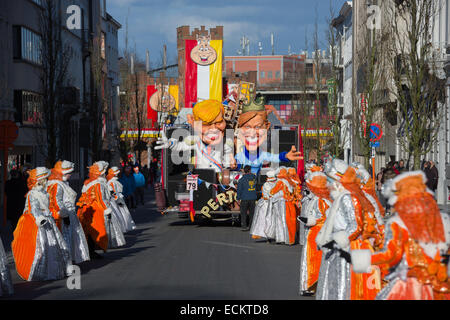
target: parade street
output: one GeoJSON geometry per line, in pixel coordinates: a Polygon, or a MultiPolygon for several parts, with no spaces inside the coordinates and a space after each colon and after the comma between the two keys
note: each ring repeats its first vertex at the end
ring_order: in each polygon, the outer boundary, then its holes
{"type": "Polygon", "coordinates": [[[11,252],[8,253],[15,292],[9,299],[190,299],[198,300],[219,299],[274,299],[278,300],[309,299],[298,295],[298,286],[300,251],[300,245],[291,246],[271,244],[252,240],[248,232],[244,232],[238,227],[233,227],[230,222],[218,222],[212,225],[194,225],[178,217],[176,213],[162,215],[155,210],[155,202],[152,191],[146,191],[146,204],[131,212],[138,228],[126,234],[126,245],[118,249],[113,249],[104,254],[102,259],[81,263],[81,289],[69,290],[66,285],[67,278],[57,281],[37,282],[26,282],[19,277],[14,267],[11,252]]]}

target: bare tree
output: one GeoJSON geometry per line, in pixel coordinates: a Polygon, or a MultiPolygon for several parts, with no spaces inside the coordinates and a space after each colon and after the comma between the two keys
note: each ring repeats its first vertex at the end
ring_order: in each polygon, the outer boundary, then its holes
{"type": "Polygon", "coordinates": [[[330,128],[333,136],[331,142],[330,150],[333,157],[343,159],[345,137],[342,136],[341,123],[343,114],[340,111],[338,107],[338,82],[337,82],[339,74],[339,60],[337,46],[337,40],[338,34],[332,24],[332,22],[335,17],[335,12],[333,8],[331,0],[330,0],[329,15],[326,22],[328,26],[327,33],[327,38],[330,50],[331,66],[331,83],[327,83],[329,92],[328,97],[328,111],[330,118],[330,128]]]}
{"type": "Polygon", "coordinates": [[[72,56],[72,50],[68,44],[64,44],[61,38],[61,22],[60,11],[56,2],[51,0],[44,0],[42,3],[42,8],[40,12],[40,30],[42,39],[40,55],[42,66],[40,76],[42,89],[43,105],[43,117],[41,125],[45,126],[45,137],[41,135],[41,130],[36,129],[36,139],[40,150],[46,159],[46,166],[52,166],[56,162],[59,152],[60,142],[58,139],[60,130],[59,126],[61,110],[61,88],[69,83],[68,69],[69,63],[72,56]]]}
{"type": "Polygon", "coordinates": [[[390,62],[389,69],[393,76],[393,94],[397,100],[399,118],[401,125],[397,135],[401,148],[412,155],[414,170],[420,169],[421,157],[431,151],[437,141],[441,118],[444,110],[439,107],[439,101],[444,101],[444,82],[439,77],[437,62],[438,58],[438,52],[431,42],[431,36],[433,31],[435,17],[440,7],[440,1],[430,0],[392,1],[387,8],[389,19],[392,23],[389,30],[392,37],[389,48],[390,62]]]}

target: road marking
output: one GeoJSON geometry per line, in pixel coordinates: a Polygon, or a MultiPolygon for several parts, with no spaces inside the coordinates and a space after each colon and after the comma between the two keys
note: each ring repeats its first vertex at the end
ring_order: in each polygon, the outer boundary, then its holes
{"type": "Polygon", "coordinates": [[[236,247],[248,249],[255,249],[252,247],[246,246],[234,244],[222,242],[210,241],[201,241],[205,243],[206,243],[222,245],[234,247],[236,247]]]}

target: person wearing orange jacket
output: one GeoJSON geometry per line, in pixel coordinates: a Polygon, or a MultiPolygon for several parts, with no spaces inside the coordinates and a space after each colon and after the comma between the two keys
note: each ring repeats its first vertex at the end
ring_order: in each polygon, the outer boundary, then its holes
{"type": "Polygon", "coordinates": [[[50,171],[44,167],[38,167],[29,172],[27,183],[30,191],[27,193],[25,207],[22,215],[19,219],[17,226],[13,234],[14,238],[11,245],[17,272],[21,278],[27,281],[38,281],[57,280],[62,279],[70,274],[72,265],[70,259],[69,249],[61,234],[49,209],[49,196],[45,188],[50,171]]]}
{"type": "Polygon", "coordinates": [[[303,211],[305,217],[300,217],[300,221],[305,224],[306,242],[302,247],[301,252],[300,275],[300,296],[313,295],[317,284],[322,256],[322,251],[317,249],[316,237],[326,219],[327,212],[330,207],[332,202],[329,190],[327,186],[327,176],[322,172],[309,172],[306,176],[305,182],[306,186],[312,194],[312,198],[308,201],[303,211]]]}
{"type": "Polygon", "coordinates": [[[376,300],[450,300],[450,276],[448,259],[450,252],[450,219],[447,213],[441,213],[433,196],[433,192],[426,187],[426,177],[422,171],[412,171],[403,173],[383,185],[383,195],[387,198],[395,213],[386,222],[386,233],[385,242],[382,250],[374,253],[369,250],[354,250],[350,253],[354,271],[366,274],[375,266],[381,269],[381,272],[389,282],[376,296],[376,300]]]}
{"type": "Polygon", "coordinates": [[[289,177],[287,169],[284,167],[280,167],[279,172],[277,176],[278,180],[274,188],[269,192],[272,196],[282,191],[283,196],[285,211],[281,210],[277,213],[285,215],[284,219],[287,227],[288,237],[285,241],[286,244],[293,245],[295,242],[297,227],[296,212],[293,183],[289,177]]]}
{"type": "Polygon", "coordinates": [[[68,246],[72,261],[77,264],[86,261],[90,260],[88,247],[85,234],[77,216],[75,203],[77,194],[70,186],[68,182],[74,169],[74,163],[65,160],[63,161],[57,161],[53,169],[51,169],[51,174],[48,179],[47,186],[47,191],[50,196],[50,210],[56,223],[64,238],[68,246]]]}
{"type": "Polygon", "coordinates": [[[120,229],[120,225],[112,214],[112,210],[109,203],[110,199],[106,180],[104,177],[108,164],[103,161],[97,161],[89,169],[89,177],[84,183],[82,190],[82,194],[77,204],[79,207],[77,214],[82,225],[87,238],[91,257],[98,258],[102,257],[95,252],[97,246],[105,252],[110,248],[125,245],[125,240],[123,234],[120,229]]]}

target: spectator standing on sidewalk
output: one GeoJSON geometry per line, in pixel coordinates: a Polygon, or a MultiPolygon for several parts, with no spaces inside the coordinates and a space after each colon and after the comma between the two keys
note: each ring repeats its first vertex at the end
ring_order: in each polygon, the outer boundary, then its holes
{"type": "Polygon", "coordinates": [[[136,205],[137,205],[139,201],[143,206],[144,204],[144,189],[146,184],[145,182],[145,178],[144,176],[140,171],[139,165],[135,165],[133,171],[134,169],[134,174],[133,174],[135,182],[136,187],[135,191],[136,205]]]}
{"type": "Polygon", "coordinates": [[[244,231],[250,230],[253,218],[255,207],[255,201],[257,200],[256,183],[256,175],[251,172],[251,166],[247,165],[244,168],[244,174],[239,181],[237,187],[237,198],[240,202],[241,226],[244,231]],[[247,212],[248,214],[249,221],[247,225],[247,212]]]}
{"type": "Polygon", "coordinates": [[[400,173],[402,173],[408,171],[408,170],[405,166],[404,160],[402,158],[399,162],[399,164],[398,169],[400,173]]]}
{"type": "Polygon", "coordinates": [[[144,165],[144,166],[141,171],[144,176],[145,180],[145,187],[147,187],[149,183],[149,169],[147,165],[144,165]]]}
{"type": "Polygon", "coordinates": [[[427,179],[428,180],[426,184],[429,189],[436,193],[438,182],[439,174],[438,176],[438,171],[436,167],[434,162],[430,160],[429,162],[428,160],[429,165],[426,171],[425,171],[427,179]]]}
{"type": "Polygon", "coordinates": [[[10,180],[6,181],[5,186],[5,190],[7,206],[7,217],[10,221],[12,226],[14,230],[21,215],[24,209],[25,203],[25,197],[28,191],[28,188],[26,182],[22,177],[20,172],[14,169],[10,171],[11,176],[10,180]]]}
{"type": "Polygon", "coordinates": [[[132,209],[136,208],[136,205],[134,197],[136,186],[134,177],[132,173],[131,166],[126,166],[119,181],[122,183],[123,187],[123,191],[122,193],[125,199],[126,204],[128,208],[132,208],[132,209]]]}

